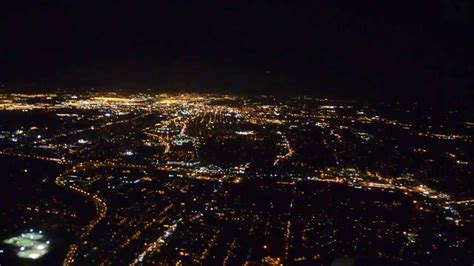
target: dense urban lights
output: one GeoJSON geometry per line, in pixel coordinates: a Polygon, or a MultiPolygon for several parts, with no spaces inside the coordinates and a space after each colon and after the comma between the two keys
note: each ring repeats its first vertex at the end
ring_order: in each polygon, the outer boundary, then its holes
{"type": "MultiPolygon", "coordinates": [[[[467,147],[472,144],[472,123],[455,108],[450,109],[451,116],[442,125],[424,117],[416,116],[418,105],[406,107],[390,102],[369,104],[307,97],[241,96],[209,94],[119,94],[90,92],[79,95],[65,93],[43,94],[0,94],[0,117],[6,121],[14,117],[15,123],[3,123],[0,132],[0,152],[13,188],[30,189],[31,201],[19,203],[18,208],[4,216],[13,224],[2,232],[10,235],[31,227],[65,236],[61,260],[64,265],[105,264],[149,264],[166,263],[229,264],[266,263],[271,264],[320,263],[325,264],[362,257],[395,263],[453,262],[461,264],[472,259],[471,240],[468,233],[472,227],[473,194],[468,184],[473,171],[467,147]]],[[[5,245],[14,246],[17,257],[42,260],[54,251],[41,233],[28,232],[4,241],[5,245]]]]}

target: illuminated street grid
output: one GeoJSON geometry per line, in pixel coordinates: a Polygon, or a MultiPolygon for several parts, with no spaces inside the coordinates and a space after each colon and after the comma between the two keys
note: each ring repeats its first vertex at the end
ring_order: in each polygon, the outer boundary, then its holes
{"type": "MultiPolygon", "coordinates": [[[[439,122],[417,104],[379,103],[370,104],[305,97],[279,98],[268,96],[243,97],[223,95],[183,94],[142,94],[128,95],[88,93],[80,95],[53,93],[49,94],[0,94],[0,114],[3,119],[15,119],[16,123],[4,124],[0,132],[1,155],[10,157],[49,161],[68,169],[48,180],[74,196],[81,197],[93,206],[94,213],[88,221],[79,226],[68,226],[68,232],[73,236],[63,263],[84,265],[177,263],[194,264],[294,263],[301,262],[330,264],[334,259],[349,256],[412,264],[439,263],[467,265],[473,262],[473,205],[472,166],[473,120],[461,120],[463,110],[450,109],[448,119],[439,122]]],[[[72,220],[81,215],[81,210],[57,210],[43,209],[33,205],[24,208],[32,213],[59,214],[72,220]]]]}

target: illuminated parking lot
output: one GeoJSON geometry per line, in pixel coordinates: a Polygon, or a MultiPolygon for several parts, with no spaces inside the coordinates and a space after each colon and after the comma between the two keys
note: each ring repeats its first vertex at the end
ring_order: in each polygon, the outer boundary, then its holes
{"type": "Polygon", "coordinates": [[[43,256],[48,253],[49,249],[50,241],[45,239],[44,234],[43,236],[42,231],[36,232],[31,228],[30,231],[22,234],[18,236],[12,237],[3,241],[6,244],[12,245],[16,247],[16,252],[17,256],[21,258],[32,259],[37,259],[43,256]]]}

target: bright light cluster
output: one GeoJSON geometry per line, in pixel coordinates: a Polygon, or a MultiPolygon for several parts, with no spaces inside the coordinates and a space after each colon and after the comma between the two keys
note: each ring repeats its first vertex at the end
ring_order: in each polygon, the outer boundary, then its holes
{"type": "Polygon", "coordinates": [[[45,240],[43,234],[42,236],[42,231],[35,232],[31,228],[30,231],[26,233],[23,233],[19,236],[13,237],[2,241],[6,244],[12,245],[18,248],[16,255],[21,258],[32,259],[38,259],[48,253],[50,242],[49,240],[45,240]]]}

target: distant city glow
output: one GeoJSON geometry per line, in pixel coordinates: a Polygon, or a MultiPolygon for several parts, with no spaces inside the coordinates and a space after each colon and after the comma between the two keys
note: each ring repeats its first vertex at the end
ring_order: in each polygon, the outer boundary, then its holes
{"type": "MultiPolygon", "coordinates": [[[[98,93],[91,91],[80,95],[66,93],[44,94],[0,94],[0,113],[8,119],[19,119],[13,124],[0,124],[0,155],[5,158],[4,169],[7,177],[11,176],[12,188],[23,188],[26,179],[34,195],[50,195],[51,187],[58,186],[65,193],[93,207],[89,221],[74,223],[86,208],[67,205],[57,196],[33,198],[32,202],[22,204],[12,213],[25,223],[38,217],[37,227],[50,228],[71,235],[62,265],[181,264],[227,265],[242,264],[329,264],[340,257],[364,254],[401,263],[434,264],[446,258],[447,264],[462,265],[471,243],[465,232],[471,228],[473,199],[468,185],[472,175],[469,148],[474,139],[469,133],[473,123],[456,114],[449,123],[439,125],[415,104],[410,110],[388,103],[376,103],[304,97],[244,96],[209,94],[98,93]]],[[[42,232],[32,230],[3,242],[13,246],[19,258],[40,259],[52,247],[42,232]]]]}

